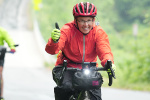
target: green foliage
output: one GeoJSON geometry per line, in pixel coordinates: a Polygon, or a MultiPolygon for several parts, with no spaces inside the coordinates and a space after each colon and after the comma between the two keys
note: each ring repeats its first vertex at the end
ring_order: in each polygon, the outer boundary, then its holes
{"type": "MultiPolygon", "coordinates": [[[[117,12],[119,16],[119,21],[114,23],[115,26],[116,24],[116,28],[119,32],[120,30],[124,30],[127,28],[125,27],[120,27],[120,25],[124,25],[123,26],[127,24],[131,24],[139,22],[142,23],[145,21],[146,22],[148,21],[145,18],[145,16],[149,14],[150,10],[150,0],[141,0],[143,1],[139,0],[114,0],[115,2],[115,9],[117,12]]],[[[149,24],[149,21],[148,22],[149,24]]]]}
{"type": "MultiPolygon", "coordinates": [[[[123,39],[122,37],[121,40],[117,39],[115,39],[116,41],[112,41],[112,39],[109,40],[111,40],[111,44],[115,43],[118,40],[121,43],[116,43],[116,46],[114,47],[118,47],[119,51],[123,51],[121,53],[117,51],[114,52],[114,56],[117,58],[115,60],[119,63],[117,63],[120,69],[120,71],[123,71],[123,73],[119,73],[123,75],[123,77],[120,77],[124,80],[126,80],[126,82],[133,83],[142,82],[140,83],[145,82],[150,83],[150,66],[149,68],[150,62],[150,50],[147,48],[150,48],[150,44],[149,46],[150,40],[149,41],[150,36],[150,32],[148,30],[150,29],[144,29],[143,31],[142,29],[142,34],[139,34],[136,39],[132,36],[127,36],[123,35],[123,39]],[[120,56],[118,58],[118,55],[122,55],[120,56]]],[[[112,50],[114,49],[113,47],[112,50]]]]}
{"type": "MultiPolygon", "coordinates": [[[[150,14],[146,13],[148,14],[145,14],[145,20],[143,21],[145,24],[150,25],[150,14]]],[[[149,9],[149,11],[150,11],[150,10],[149,9]]]]}

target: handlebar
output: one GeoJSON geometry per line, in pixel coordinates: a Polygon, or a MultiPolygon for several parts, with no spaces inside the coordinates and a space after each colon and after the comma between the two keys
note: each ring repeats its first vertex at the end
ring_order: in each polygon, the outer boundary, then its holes
{"type": "MultiPolygon", "coordinates": [[[[113,78],[116,79],[115,74],[112,68],[112,64],[111,60],[107,60],[107,65],[106,63],[105,67],[95,67],[97,66],[88,68],[93,71],[107,71],[109,79],[109,81],[108,85],[111,86],[113,81],[113,78]],[[108,70],[108,69],[110,69],[109,73],[108,70]]],[[[62,77],[64,73],[64,71],[68,70],[73,71],[82,71],[82,69],[70,67],[69,69],[67,66],[67,60],[64,60],[63,65],[63,69],[61,75],[62,77]]],[[[60,78],[63,79],[63,77],[60,78]]]]}
{"type": "Polygon", "coordinates": [[[13,45],[16,47],[17,47],[20,45],[18,44],[13,45]]]}
{"type": "MultiPolygon", "coordinates": [[[[0,52],[3,51],[5,53],[11,53],[11,51],[7,51],[7,48],[3,46],[0,46],[0,52]]],[[[17,47],[20,45],[16,44],[12,46],[17,47]]]]}
{"type": "MultiPolygon", "coordinates": [[[[20,45],[16,44],[15,43],[14,47],[18,47],[20,45]]],[[[6,51],[7,53],[11,53],[11,51],[6,51]]]]}

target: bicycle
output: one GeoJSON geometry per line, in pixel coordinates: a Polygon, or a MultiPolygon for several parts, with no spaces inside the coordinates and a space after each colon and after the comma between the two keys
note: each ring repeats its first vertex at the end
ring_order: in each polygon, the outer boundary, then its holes
{"type": "MultiPolygon", "coordinates": [[[[11,53],[11,51],[7,51],[7,48],[3,46],[0,46],[0,57],[5,56],[5,53],[11,53]]],[[[0,97],[1,95],[1,75],[0,77],[0,97]]],[[[20,45],[16,44],[13,46],[17,47],[20,45]]]]}
{"type": "Polygon", "coordinates": [[[64,60],[63,65],[62,71],[60,77],[59,81],[60,80],[58,85],[62,85],[61,84],[63,80],[63,76],[65,71],[71,71],[75,72],[74,77],[72,84],[75,91],[76,92],[72,95],[71,95],[69,100],[90,100],[87,98],[89,98],[88,94],[88,90],[92,89],[96,89],[100,88],[103,82],[104,81],[100,81],[100,77],[98,75],[97,77],[93,75],[92,77],[93,72],[94,73],[99,74],[96,72],[101,71],[107,71],[109,79],[109,81],[108,85],[111,86],[113,81],[113,78],[116,79],[115,74],[112,68],[112,64],[111,60],[108,60],[106,66],[104,67],[96,67],[96,62],[84,62],[82,65],[82,69],[75,68],[69,67],[67,67],[67,60],[64,60]],[[109,73],[108,70],[108,69],[110,69],[109,73]]]}

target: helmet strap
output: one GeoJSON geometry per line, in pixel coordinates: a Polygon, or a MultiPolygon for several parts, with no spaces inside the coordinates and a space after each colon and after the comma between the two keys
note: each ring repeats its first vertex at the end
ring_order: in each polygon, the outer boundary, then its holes
{"type": "Polygon", "coordinates": [[[78,30],[79,30],[78,24],[76,18],[74,18],[75,25],[78,30]]]}

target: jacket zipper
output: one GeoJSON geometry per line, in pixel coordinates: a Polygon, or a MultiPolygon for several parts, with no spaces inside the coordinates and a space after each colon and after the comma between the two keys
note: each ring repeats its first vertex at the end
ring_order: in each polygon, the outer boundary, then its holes
{"type": "Polygon", "coordinates": [[[82,64],[84,62],[85,52],[85,35],[83,35],[83,55],[82,64]]]}

